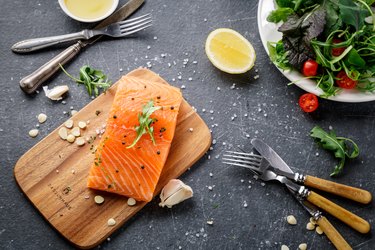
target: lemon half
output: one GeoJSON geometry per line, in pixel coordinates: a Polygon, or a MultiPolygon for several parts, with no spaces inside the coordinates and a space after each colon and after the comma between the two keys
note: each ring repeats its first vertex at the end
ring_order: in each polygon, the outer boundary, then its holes
{"type": "Polygon", "coordinates": [[[208,35],[205,46],[205,50],[208,57],[212,64],[219,69],[225,72],[232,74],[241,74],[246,72],[250,70],[254,65],[256,58],[256,54],[254,49],[250,42],[239,33],[231,29],[225,28],[220,28],[213,31],[208,35]]]}

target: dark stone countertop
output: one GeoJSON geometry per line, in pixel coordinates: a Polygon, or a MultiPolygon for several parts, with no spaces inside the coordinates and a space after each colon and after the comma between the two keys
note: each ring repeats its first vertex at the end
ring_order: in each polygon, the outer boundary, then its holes
{"type": "MultiPolygon", "coordinates": [[[[136,15],[152,13],[154,21],[153,27],[133,38],[116,40],[106,39],[84,50],[67,68],[72,73],[85,63],[104,70],[114,81],[127,72],[151,62],[153,70],[177,87],[186,86],[182,91],[185,97],[212,129],[215,142],[211,151],[180,178],[195,190],[195,197],[171,209],[158,208],[158,200],[154,200],[99,247],[104,249],[279,249],[283,243],[296,250],[300,243],[306,242],[309,249],[335,249],[325,236],[320,236],[305,229],[309,216],[284,188],[275,183],[263,184],[255,180],[249,171],[226,166],[220,163],[220,157],[224,151],[238,147],[250,150],[249,137],[257,137],[266,141],[296,170],[329,179],[329,175],[336,162],[332,155],[319,148],[309,136],[309,132],[315,124],[327,129],[331,126],[338,134],[355,139],[361,150],[360,158],[346,163],[344,174],[336,180],[342,183],[363,187],[375,194],[374,143],[375,119],[373,103],[352,104],[320,100],[320,109],[312,115],[303,113],[296,102],[303,91],[295,86],[287,86],[288,81],[269,60],[261,43],[257,27],[257,0],[214,0],[198,1],[149,0],[136,15]],[[237,76],[223,73],[212,66],[204,53],[204,43],[208,33],[221,26],[237,30],[253,43],[257,54],[256,66],[249,73],[237,76]],[[289,226],[284,218],[292,213],[298,220],[297,226],[289,226]],[[208,225],[207,220],[214,220],[214,225],[208,225]],[[184,59],[190,60],[184,68],[184,59]]],[[[11,53],[10,48],[17,41],[29,38],[62,34],[77,31],[90,25],[79,23],[66,16],[59,7],[58,2],[45,0],[31,1],[1,1],[0,16],[0,28],[1,32],[0,51],[1,65],[0,104],[0,249],[69,249],[74,248],[48,224],[20,191],[13,176],[13,168],[19,157],[67,119],[70,107],[79,110],[91,100],[82,86],[77,86],[63,74],[59,73],[48,81],[50,86],[68,83],[71,89],[65,105],[60,102],[55,103],[46,98],[43,92],[33,96],[27,96],[19,89],[19,80],[62,51],[63,47],[23,55],[11,53]],[[49,116],[47,122],[41,125],[38,137],[33,139],[28,136],[28,131],[37,125],[36,115],[43,112],[49,116]]],[[[355,249],[374,249],[375,242],[371,234],[362,235],[328,215],[331,221],[355,249]]],[[[374,226],[375,213],[372,205],[361,205],[336,197],[328,196],[341,205],[367,219],[374,226]]]]}

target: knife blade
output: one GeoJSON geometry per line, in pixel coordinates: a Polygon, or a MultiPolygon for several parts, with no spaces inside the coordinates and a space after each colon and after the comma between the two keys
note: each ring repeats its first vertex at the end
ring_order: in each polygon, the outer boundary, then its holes
{"type": "MultiPolygon", "coordinates": [[[[48,79],[55,73],[59,70],[60,64],[63,65],[70,61],[76,55],[81,51],[81,49],[99,40],[103,36],[97,36],[84,41],[80,40],[76,43],[72,45],[45,64],[29,75],[20,80],[20,86],[23,91],[28,94],[32,94],[48,79]]],[[[121,7],[121,8],[105,19],[96,26],[95,29],[99,29],[104,27],[112,23],[120,21],[126,18],[135,12],[144,2],[144,0],[130,0],[121,7]]]]}
{"type": "Polygon", "coordinates": [[[334,245],[336,248],[342,250],[342,249],[347,250],[352,249],[350,245],[336,229],[328,220],[325,216],[322,215],[322,214],[316,206],[309,202],[310,201],[300,199],[297,194],[290,189],[288,188],[290,192],[291,192],[293,196],[311,216],[312,216],[316,223],[322,229],[325,234],[334,245]]]}
{"type": "Polygon", "coordinates": [[[276,152],[269,146],[260,139],[252,139],[251,143],[254,147],[270,164],[269,169],[280,175],[282,175],[299,183],[301,183],[307,186],[314,188],[337,195],[348,199],[356,201],[361,203],[366,204],[370,203],[372,199],[371,193],[366,190],[330,181],[316,177],[308,175],[304,175],[299,173],[294,173],[292,170],[276,152]]]}

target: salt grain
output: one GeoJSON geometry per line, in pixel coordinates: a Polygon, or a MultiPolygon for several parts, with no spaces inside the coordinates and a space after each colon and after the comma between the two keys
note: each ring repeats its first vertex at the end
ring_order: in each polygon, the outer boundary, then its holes
{"type": "Polygon", "coordinates": [[[107,222],[108,226],[114,226],[116,223],[116,221],[112,218],[110,218],[107,222]]]}
{"type": "Polygon", "coordinates": [[[136,205],[136,200],[133,198],[128,198],[127,202],[128,206],[132,206],[136,205]]]}
{"type": "Polygon", "coordinates": [[[29,131],[29,136],[33,138],[37,136],[39,132],[39,130],[37,129],[33,129],[29,131]]]}
{"type": "Polygon", "coordinates": [[[42,113],[40,114],[39,114],[37,118],[39,122],[40,123],[44,123],[47,119],[47,115],[43,113],[42,113]]]}
{"type": "Polygon", "coordinates": [[[98,204],[102,204],[104,201],[104,197],[100,196],[101,195],[96,195],[94,198],[95,203],[98,204]]]}

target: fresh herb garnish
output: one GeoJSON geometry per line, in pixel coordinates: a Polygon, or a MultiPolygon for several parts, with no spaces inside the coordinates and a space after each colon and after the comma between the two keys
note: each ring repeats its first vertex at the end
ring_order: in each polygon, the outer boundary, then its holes
{"type": "Polygon", "coordinates": [[[136,138],[131,145],[126,148],[131,148],[136,145],[136,144],[142,136],[143,135],[147,133],[149,134],[154,145],[156,144],[155,141],[153,131],[154,133],[154,128],[151,126],[155,120],[156,119],[150,118],[151,114],[157,110],[161,109],[162,108],[158,106],[156,107],[155,108],[153,100],[150,100],[147,104],[143,106],[142,113],[138,114],[138,118],[139,124],[140,125],[135,128],[136,130],[137,136],[136,138]]]}
{"type": "Polygon", "coordinates": [[[359,154],[359,149],[356,143],[352,140],[348,138],[342,137],[337,137],[334,131],[331,131],[328,133],[318,126],[315,126],[311,131],[311,135],[318,143],[321,147],[325,149],[334,153],[335,158],[339,158],[339,163],[335,166],[334,170],[331,174],[331,176],[335,176],[339,174],[342,170],[344,166],[346,158],[352,159],[357,157],[359,154]]]}
{"type": "Polygon", "coordinates": [[[60,63],[60,67],[65,74],[79,84],[84,84],[86,88],[89,95],[92,96],[93,93],[96,96],[100,95],[99,94],[99,89],[101,89],[105,91],[110,87],[111,83],[108,79],[106,75],[100,70],[94,69],[87,65],[82,66],[79,71],[79,79],[76,78],[71,75],[65,70],[61,64],[60,63]]]}

